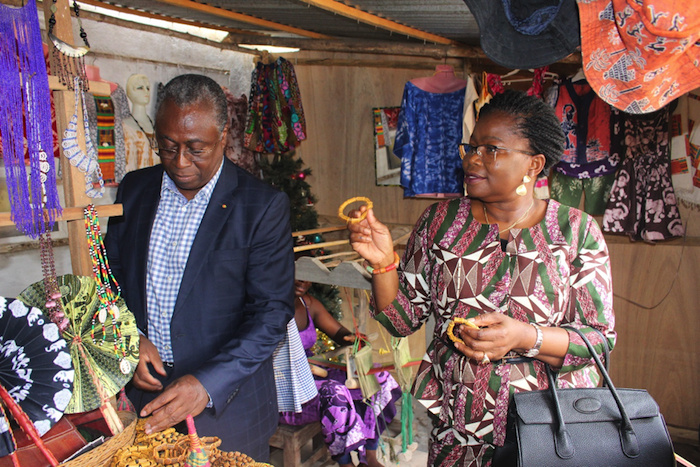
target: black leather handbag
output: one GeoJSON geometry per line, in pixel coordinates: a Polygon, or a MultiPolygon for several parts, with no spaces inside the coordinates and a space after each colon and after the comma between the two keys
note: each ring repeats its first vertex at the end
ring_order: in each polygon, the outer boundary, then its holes
{"type": "MultiPolygon", "coordinates": [[[[577,329],[568,327],[580,335],[589,349],[604,380],[604,387],[557,389],[555,377],[547,364],[549,388],[545,390],[518,393],[514,394],[509,406],[505,444],[496,448],[492,463],[492,467],[517,466],[523,467],[596,466],[675,466],[675,457],[671,440],[665,423],[657,404],[644,389],[616,389],[610,379],[608,372],[585,335],[577,329]]],[[[606,367],[608,362],[606,347],[606,367]]]]}

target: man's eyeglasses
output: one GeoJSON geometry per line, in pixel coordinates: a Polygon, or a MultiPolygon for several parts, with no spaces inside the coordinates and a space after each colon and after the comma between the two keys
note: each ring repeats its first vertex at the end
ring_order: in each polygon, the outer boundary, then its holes
{"type": "MultiPolygon", "coordinates": [[[[185,156],[190,162],[201,162],[214,150],[216,146],[209,147],[211,148],[197,149],[187,147],[183,148],[185,156]]],[[[157,149],[157,153],[161,159],[170,161],[175,159],[181,150],[177,147],[163,147],[159,146],[157,149]]]]}
{"type": "Polygon", "coordinates": [[[459,149],[460,157],[463,161],[466,157],[468,159],[477,154],[485,164],[490,164],[495,163],[499,151],[516,152],[532,156],[536,154],[530,152],[487,144],[480,145],[464,144],[460,144],[459,149]]]}

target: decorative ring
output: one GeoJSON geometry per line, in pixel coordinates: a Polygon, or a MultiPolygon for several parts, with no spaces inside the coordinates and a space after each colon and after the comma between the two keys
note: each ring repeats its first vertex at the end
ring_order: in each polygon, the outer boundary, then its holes
{"type": "Polygon", "coordinates": [[[487,354],[486,355],[485,351],[482,359],[480,363],[484,365],[485,365],[491,362],[487,354]]]}
{"type": "Polygon", "coordinates": [[[342,203],[338,210],[338,217],[342,220],[348,223],[356,223],[361,221],[365,219],[369,210],[373,208],[373,203],[369,198],[365,197],[354,197],[349,199],[342,203]],[[366,202],[367,210],[363,212],[359,218],[351,218],[343,213],[344,209],[350,204],[357,201],[362,201],[366,202]]]}

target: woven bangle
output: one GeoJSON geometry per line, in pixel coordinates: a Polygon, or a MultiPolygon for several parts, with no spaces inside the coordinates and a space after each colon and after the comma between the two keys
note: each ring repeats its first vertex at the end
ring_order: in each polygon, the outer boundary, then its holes
{"type": "Polygon", "coordinates": [[[372,201],[366,197],[354,197],[349,199],[342,203],[338,210],[338,217],[344,221],[348,223],[354,223],[359,222],[365,219],[369,210],[372,209],[373,205],[372,201]],[[363,212],[359,218],[351,218],[343,213],[344,209],[350,204],[357,201],[365,201],[367,208],[367,210],[363,212]]]}
{"type": "Polygon", "coordinates": [[[374,275],[381,274],[394,270],[398,267],[400,260],[399,255],[394,251],[394,262],[387,266],[378,269],[372,268],[369,264],[365,264],[365,268],[369,273],[374,275]]]}

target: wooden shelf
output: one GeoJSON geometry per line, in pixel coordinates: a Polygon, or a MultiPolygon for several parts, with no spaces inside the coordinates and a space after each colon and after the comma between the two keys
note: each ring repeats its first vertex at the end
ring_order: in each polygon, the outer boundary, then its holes
{"type": "MultiPolygon", "coordinates": [[[[95,206],[97,213],[99,217],[111,217],[123,215],[123,208],[121,204],[113,204],[111,205],[99,205],[95,206]]],[[[72,207],[70,208],[64,208],[62,215],[56,221],[69,221],[82,219],[84,215],[83,207],[72,207]]],[[[11,219],[11,214],[8,212],[0,213],[0,227],[7,226],[15,226],[11,219]]]]}

